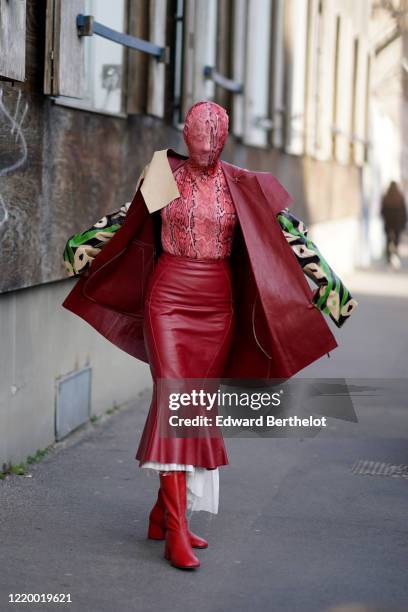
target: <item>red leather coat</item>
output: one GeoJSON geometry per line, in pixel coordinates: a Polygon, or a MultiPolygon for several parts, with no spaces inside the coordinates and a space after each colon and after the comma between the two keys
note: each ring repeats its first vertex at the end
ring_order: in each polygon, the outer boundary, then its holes
{"type": "MultiPolygon", "coordinates": [[[[237,318],[236,328],[223,378],[287,379],[336,347],[337,343],[322,313],[312,302],[313,293],[293,252],[285,238],[275,217],[278,212],[292,204],[293,199],[276,178],[269,173],[248,171],[223,161],[222,166],[234,203],[238,217],[231,257],[237,318]]],[[[147,283],[161,249],[160,235],[161,225],[160,210],[150,213],[143,198],[139,184],[122,226],[100,252],[90,268],[83,273],[63,303],[64,307],[81,317],[115,345],[142,361],[148,362],[143,339],[143,321],[144,299],[147,283]]],[[[172,172],[187,158],[169,149],[167,155],[172,172]]]]}

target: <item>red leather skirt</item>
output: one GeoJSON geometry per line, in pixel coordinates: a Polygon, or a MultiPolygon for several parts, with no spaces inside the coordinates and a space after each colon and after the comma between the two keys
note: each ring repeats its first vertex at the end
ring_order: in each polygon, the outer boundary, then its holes
{"type": "Polygon", "coordinates": [[[159,423],[161,418],[167,418],[170,405],[159,400],[158,379],[215,379],[222,374],[232,340],[235,320],[233,298],[231,271],[228,259],[216,260],[193,259],[163,252],[149,280],[145,302],[144,325],[144,338],[153,380],[153,392],[151,405],[136,455],[141,464],[147,461],[166,463],[188,464],[212,469],[229,463],[221,431],[216,427],[217,432],[214,436],[214,427],[200,429],[200,436],[172,437],[162,435],[159,423]]]}

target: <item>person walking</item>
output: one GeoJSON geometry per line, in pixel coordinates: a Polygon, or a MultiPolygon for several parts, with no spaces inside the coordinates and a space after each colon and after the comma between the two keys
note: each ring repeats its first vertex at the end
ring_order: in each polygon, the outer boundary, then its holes
{"type": "Polygon", "coordinates": [[[395,269],[399,269],[401,265],[399,254],[399,247],[400,237],[407,223],[407,214],[405,198],[396,181],[392,180],[387,190],[382,198],[381,205],[381,214],[383,218],[385,236],[386,238],[386,261],[395,269]]]}
{"type": "Polygon", "coordinates": [[[141,467],[159,473],[159,488],[156,501],[149,515],[148,538],[165,540],[164,557],[179,569],[195,569],[201,564],[193,549],[207,548],[207,541],[190,531],[186,518],[186,509],[218,512],[219,485],[218,468],[229,464],[221,429],[204,425],[198,435],[172,436],[162,428],[169,416],[169,397],[159,391],[161,382],[199,380],[211,386],[214,380],[286,379],[336,347],[337,343],[321,312],[327,313],[339,328],[348,320],[357,303],[307,235],[307,227],[288,210],[293,198],[271,173],[250,171],[220,160],[220,156],[228,136],[228,113],[215,102],[200,101],[187,111],[183,133],[189,154],[188,158],[169,149],[156,152],[140,176],[132,202],[99,220],[92,228],[69,239],[64,252],[64,261],[69,274],[80,278],[62,305],[85,320],[113,343],[138,359],[149,363],[153,381],[151,405],[135,457],[141,467]],[[313,292],[303,275],[313,279],[319,287],[313,292]]]}

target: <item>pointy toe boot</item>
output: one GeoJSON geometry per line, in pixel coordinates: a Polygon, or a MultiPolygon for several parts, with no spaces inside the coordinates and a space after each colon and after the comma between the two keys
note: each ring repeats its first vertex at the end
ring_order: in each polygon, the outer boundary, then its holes
{"type": "Polygon", "coordinates": [[[200,562],[193,552],[187,527],[186,512],[186,483],[184,471],[173,471],[160,476],[161,491],[165,509],[166,524],[167,528],[166,531],[164,556],[175,567],[182,569],[195,569],[200,566],[200,562]]]}
{"type": "MultiPolygon", "coordinates": [[[[149,515],[148,539],[157,540],[164,540],[166,533],[166,526],[165,509],[161,489],[159,488],[157,500],[149,515]]],[[[204,539],[190,531],[187,525],[187,529],[192,547],[199,549],[204,549],[208,547],[208,542],[204,539]]]]}

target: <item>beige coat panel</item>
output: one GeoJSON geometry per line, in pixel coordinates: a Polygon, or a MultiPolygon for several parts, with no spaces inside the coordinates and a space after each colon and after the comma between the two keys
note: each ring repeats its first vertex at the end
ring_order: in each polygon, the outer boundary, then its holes
{"type": "Polygon", "coordinates": [[[141,192],[149,212],[152,213],[162,208],[180,195],[177,184],[174,178],[168,159],[167,153],[168,149],[155,151],[151,160],[144,168],[138,180],[135,191],[137,191],[142,179],[144,179],[141,188],[141,192]]]}

